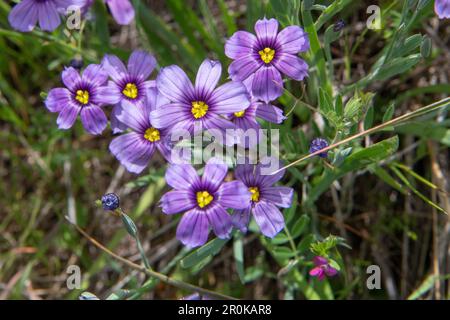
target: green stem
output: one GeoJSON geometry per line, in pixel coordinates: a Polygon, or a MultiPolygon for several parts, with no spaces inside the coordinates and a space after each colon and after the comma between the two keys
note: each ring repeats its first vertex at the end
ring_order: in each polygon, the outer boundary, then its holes
{"type": "Polygon", "coordinates": [[[310,42],[310,53],[311,58],[315,60],[315,65],[317,66],[318,72],[319,82],[324,89],[332,96],[332,89],[331,85],[327,76],[326,65],[324,56],[317,33],[313,21],[310,10],[306,10],[304,6],[304,0],[301,6],[301,12],[303,20],[305,30],[308,34],[310,42]]]}
{"type": "Polygon", "coordinates": [[[115,210],[115,213],[121,217],[125,227],[126,227],[127,231],[135,240],[142,260],[144,264],[147,269],[151,269],[150,265],[148,261],[144,250],[140,241],[137,228],[134,222],[120,207],[115,210]],[[131,228],[132,230],[129,229],[131,228]]]}
{"type": "Polygon", "coordinates": [[[135,238],[139,252],[140,252],[141,258],[144,264],[147,269],[151,269],[151,267],[145,254],[145,252],[140,241],[139,237],[137,235],[135,238]]]}
{"type": "Polygon", "coordinates": [[[295,255],[296,260],[300,259],[299,258],[298,256],[296,247],[293,239],[292,236],[289,231],[286,225],[284,229],[284,230],[288,238],[291,248],[295,255]]]}

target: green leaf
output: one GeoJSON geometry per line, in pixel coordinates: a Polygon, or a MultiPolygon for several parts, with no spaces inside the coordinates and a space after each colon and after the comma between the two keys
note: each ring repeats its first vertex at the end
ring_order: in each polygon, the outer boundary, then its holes
{"type": "Polygon", "coordinates": [[[418,49],[421,45],[423,41],[423,36],[420,34],[415,34],[405,39],[403,43],[397,48],[394,51],[395,56],[398,57],[402,57],[412,53],[418,49]]]}
{"type": "Polygon", "coordinates": [[[336,261],[332,259],[328,259],[330,266],[337,270],[338,271],[342,270],[341,269],[340,266],[336,261]]]}
{"type": "Polygon", "coordinates": [[[237,31],[237,26],[234,18],[228,8],[227,5],[224,0],[218,0],[218,5],[222,15],[222,19],[227,28],[227,35],[230,36],[235,32],[237,31]]]}
{"type": "Polygon", "coordinates": [[[324,113],[325,115],[331,112],[334,112],[334,110],[331,96],[324,90],[321,88],[319,88],[319,101],[320,111],[324,113]]]}
{"type": "Polygon", "coordinates": [[[394,104],[390,104],[383,116],[382,122],[384,123],[392,119],[394,114],[395,109],[395,105],[394,104]]]}
{"type": "Polygon", "coordinates": [[[294,257],[295,256],[295,252],[293,252],[290,248],[283,246],[279,247],[274,247],[272,251],[272,255],[273,254],[275,259],[278,260],[279,263],[284,265],[289,259],[294,257]]]}
{"type": "Polygon", "coordinates": [[[258,279],[264,275],[264,270],[260,267],[262,266],[253,266],[246,269],[246,273],[245,275],[244,282],[247,283],[254,281],[258,279]]]}
{"type": "Polygon", "coordinates": [[[312,6],[313,6],[315,1],[313,0],[303,0],[304,9],[307,10],[311,10],[312,6]]]}
{"type": "Polygon", "coordinates": [[[314,286],[310,285],[303,274],[298,270],[294,269],[293,274],[293,278],[299,289],[304,295],[307,299],[312,300],[318,300],[321,298],[317,291],[315,290],[314,286]]]}
{"type": "Polygon", "coordinates": [[[313,234],[308,234],[301,240],[297,246],[297,250],[299,254],[303,253],[309,249],[311,245],[315,240],[315,235],[313,234]]]}
{"type": "Polygon", "coordinates": [[[110,35],[108,25],[108,16],[105,5],[99,1],[95,1],[93,7],[95,18],[95,24],[96,34],[100,41],[101,46],[98,48],[104,51],[102,52],[107,52],[110,47],[110,35]]]}
{"type": "Polygon", "coordinates": [[[322,115],[336,128],[339,128],[341,124],[341,120],[336,111],[333,104],[332,98],[326,91],[321,88],[319,90],[319,110],[322,115]]]}
{"type": "Polygon", "coordinates": [[[341,166],[344,161],[351,153],[353,149],[352,147],[349,147],[344,149],[336,151],[336,155],[332,163],[333,163],[334,166],[339,167],[341,166]]]}
{"type": "Polygon", "coordinates": [[[395,163],[395,166],[406,172],[412,176],[416,179],[429,187],[433,189],[438,189],[438,186],[429,181],[425,178],[416,173],[414,170],[404,165],[399,163],[395,163]]]}
{"type": "Polygon", "coordinates": [[[354,95],[346,104],[344,110],[344,116],[345,120],[351,122],[352,124],[357,123],[361,120],[371,104],[374,94],[370,92],[365,93],[361,91],[357,90],[354,95]]]}
{"type": "Polygon", "coordinates": [[[240,281],[244,284],[245,282],[244,262],[243,247],[243,243],[242,236],[239,234],[240,235],[235,238],[233,245],[233,252],[236,265],[236,267],[240,281]]]}
{"type": "Polygon", "coordinates": [[[450,275],[446,275],[440,276],[432,274],[431,274],[421,283],[419,287],[410,294],[407,298],[407,300],[415,300],[419,298],[432,289],[436,280],[440,280],[441,281],[446,280],[450,278],[450,275]]]}
{"type": "Polygon", "coordinates": [[[346,103],[344,111],[344,117],[349,120],[353,122],[357,122],[362,109],[362,101],[359,95],[357,94],[354,96],[346,103]]]}
{"type": "Polygon", "coordinates": [[[382,66],[375,74],[371,79],[373,81],[383,81],[393,77],[399,74],[401,74],[411,70],[416,64],[418,64],[421,59],[420,54],[415,54],[405,57],[397,58],[393,59],[382,66]]]}
{"type": "Polygon", "coordinates": [[[405,188],[390,175],[388,171],[379,166],[374,165],[374,166],[370,168],[370,171],[376,174],[378,178],[379,178],[392,187],[400,192],[405,195],[407,195],[410,193],[405,188]]]}
{"type": "Polygon", "coordinates": [[[284,233],[278,233],[275,237],[269,240],[271,244],[276,245],[278,245],[286,243],[290,240],[289,239],[284,233]]]}
{"type": "Polygon", "coordinates": [[[206,259],[215,255],[219,253],[222,248],[228,241],[228,239],[215,238],[203,246],[195,250],[180,261],[181,266],[184,268],[189,268],[201,262],[206,259]]]}
{"type": "Polygon", "coordinates": [[[149,42],[155,50],[159,48],[174,48],[170,50],[166,50],[164,55],[160,52],[159,57],[163,59],[163,64],[170,64],[179,61],[189,67],[194,73],[202,61],[203,57],[196,55],[196,51],[192,45],[186,42],[183,42],[182,38],[177,34],[157,15],[143,5],[139,5],[137,10],[138,14],[138,20],[149,40],[149,42]]]}
{"type": "Polygon", "coordinates": [[[326,29],[324,37],[325,46],[328,46],[333,42],[340,38],[341,31],[335,32],[334,29],[334,25],[331,25],[326,29]]]}
{"type": "Polygon", "coordinates": [[[394,153],[398,148],[398,142],[399,144],[398,136],[395,136],[377,143],[369,147],[354,153],[347,158],[340,169],[338,175],[340,176],[348,172],[362,169],[363,168],[372,163],[376,163],[386,158],[394,153]]]}
{"type": "MultiPolygon", "coordinates": [[[[384,114],[382,120],[383,123],[390,121],[393,118],[395,110],[395,105],[392,103],[391,103],[384,114]]],[[[391,126],[387,126],[382,130],[385,131],[393,131],[395,127],[391,126]]]]}
{"type": "Polygon", "coordinates": [[[204,49],[197,39],[194,34],[196,30],[192,23],[194,19],[198,19],[196,14],[194,13],[192,9],[187,6],[185,6],[183,2],[175,0],[165,0],[166,4],[171,12],[174,19],[180,25],[181,29],[191,45],[195,48],[196,52],[205,54],[204,49]]]}
{"type": "Polygon", "coordinates": [[[24,129],[25,128],[25,124],[20,116],[15,112],[13,110],[9,105],[0,104],[0,118],[1,120],[10,122],[16,126],[22,129],[24,129]]]}
{"type": "Polygon", "coordinates": [[[301,235],[306,229],[310,222],[310,217],[305,214],[303,214],[294,225],[291,231],[291,235],[293,239],[294,239],[301,235]]]}
{"type": "Polygon", "coordinates": [[[422,58],[426,58],[430,57],[431,54],[432,44],[431,38],[426,35],[424,35],[420,50],[422,58]]]}
{"type": "Polygon", "coordinates": [[[343,109],[344,111],[342,97],[340,94],[338,94],[335,99],[335,109],[338,116],[341,117],[343,114],[343,109]]]}
{"type": "Polygon", "coordinates": [[[433,287],[437,277],[434,275],[429,275],[421,284],[418,288],[411,293],[407,298],[407,300],[415,300],[419,298],[427,292],[433,287]]]}
{"type": "Polygon", "coordinates": [[[315,29],[318,30],[327,22],[333,18],[335,16],[343,9],[348,5],[355,1],[353,0],[336,0],[331,3],[322,13],[316,21],[315,24],[315,29]]]}
{"type": "Polygon", "coordinates": [[[265,3],[262,1],[249,1],[247,2],[246,21],[246,29],[251,31],[254,27],[254,25],[258,19],[265,15],[265,3]]]}
{"type": "Polygon", "coordinates": [[[137,228],[135,224],[131,218],[127,215],[123,213],[121,216],[122,221],[127,231],[131,236],[135,238],[137,235],[137,228]]]}
{"type": "Polygon", "coordinates": [[[367,130],[371,128],[373,124],[374,116],[374,109],[372,105],[367,109],[366,115],[364,121],[364,129],[367,130]]]}

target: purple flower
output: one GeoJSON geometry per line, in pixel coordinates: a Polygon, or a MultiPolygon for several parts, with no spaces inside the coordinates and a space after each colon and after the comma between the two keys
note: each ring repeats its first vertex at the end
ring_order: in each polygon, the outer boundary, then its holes
{"type": "Polygon", "coordinates": [[[205,295],[201,295],[198,293],[193,293],[193,294],[186,296],[183,297],[179,300],[214,300],[209,297],[210,296],[205,295]]]}
{"type": "Polygon", "coordinates": [[[252,94],[258,99],[269,102],[281,96],[283,89],[282,74],[299,81],[304,79],[307,74],[308,68],[307,64],[296,55],[300,52],[306,52],[309,48],[309,40],[307,34],[298,26],[290,26],[285,28],[278,33],[278,21],[274,19],[267,20],[265,18],[256,22],[255,27],[256,36],[246,31],[238,31],[226,42],[225,49],[225,54],[230,58],[235,60],[230,64],[228,71],[232,80],[243,81],[247,82],[251,88],[252,94]]]}
{"type": "Polygon", "coordinates": [[[242,209],[248,206],[251,195],[245,185],[240,181],[223,182],[227,172],[227,165],[220,162],[217,159],[211,158],[206,165],[201,179],[192,165],[188,164],[172,165],[167,169],[165,177],[167,182],[174,190],[170,191],[163,196],[160,201],[162,209],[165,214],[172,214],[185,212],[179,223],[176,234],[178,239],[185,245],[191,247],[196,247],[205,244],[208,238],[209,230],[210,225],[217,237],[222,238],[228,238],[232,228],[231,218],[225,209],[231,208],[234,209],[242,209]]]}
{"type": "Polygon", "coordinates": [[[240,210],[235,210],[232,219],[233,225],[245,233],[247,229],[250,219],[250,214],[252,214],[262,233],[266,236],[272,238],[282,230],[285,225],[284,218],[278,207],[287,208],[291,206],[293,194],[293,189],[288,187],[280,186],[272,186],[283,177],[285,171],[283,170],[273,175],[261,175],[262,164],[255,165],[245,164],[236,166],[235,173],[236,179],[242,181],[251,193],[251,203],[247,207],[240,210]]]}
{"type": "Polygon", "coordinates": [[[82,123],[86,131],[94,135],[101,134],[107,124],[107,119],[101,107],[106,104],[110,104],[113,102],[111,93],[108,87],[105,86],[108,78],[107,74],[100,65],[91,64],[83,71],[82,76],[72,67],[66,68],[62,73],[62,81],[66,88],[53,88],[48,94],[45,104],[49,111],[59,113],[57,120],[58,127],[61,129],[68,129],[72,127],[79,113],[80,114],[82,123]]]}
{"type": "Polygon", "coordinates": [[[115,103],[111,116],[111,125],[114,134],[126,130],[126,126],[118,121],[117,115],[121,113],[122,105],[122,101],[127,101],[137,108],[143,108],[146,99],[145,95],[148,89],[155,86],[155,81],[146,81],[156,66],[156,59],[151,55],[144,51],[134,51],[131,55],[128,61],[128,70],[119,58],[114,55],[107,55],[103,58],[102,65],[112,80],[108,84],[115,103]]]}
{"type": "Polygon", "coordinates": [[[23,0],[10,11],[8,18],[10,25],[15,29],[22,32],[28,32],[32,31],[37,23],[38,22],[41,29],[45,31],[53,31],[61,24],[60,14],[65,13],[66,9],[74,2],[71,0],[23,0]]]}
{"type": "Polygon", "coordinates": [[[221,76],[221,66],[220,62],[206,59],[199,68],[194,86],[182,69],[175,65],[167,67],[161,69],[156,81],[158,90],[170,100],[170,103],[152,112],[155,127],[160,128],[168,128],[170,127],[187,130],[191,133],[196,133],[199,127],[207,130],[216,129],[223,131],[227,129],[234,129],[233,123],[225,118],[223,115],[244,110],[249,106],[250,102],[246,87],[240,82],[228,82],[216,88],[221,76]]]}
{"type": "Polygon", "coordinates": [[[134,19],[135,13],[134,9],[130,1],[128,0],[105,0],[105,2],[108,6],[116,22],[121,25],[126,25],[130,24],[133,19],[134,19]]]}
{"type": "Polygon", "coordinates": [[[450,0],[435,0],[435,4],[434,8],[436,13],[440,19],[444,19],[445,18],[449,19],[450,17],[450,0]]]}
{"type": "Polygon", "coordinates": [[[109,148],[111,152],[129,172],[139,174],[146,168],[156,148],[164,156],[166,160],[170,161],[171,151],[169,137],[166,130],[157,129],[153,126],[153,122],[150,115],[151,111],[156,109],[161,104],[167,103],[164,97],[158,94],[156,88],[147,89],[146,97],[143,103],[138,107],[127,100],[123,100],[121,112],[117,116],[118,120],[122,123],[131,128],[132,132],[126,133],[115,138],[111,142],[109,148]]]}
{"type": "Polygon", "coordinates": [[[75,59],[77,58],[70,60],[69,66],[74,68],[78,70],[81,70],[84,64],[84,61],[81,59],[75,59]]]}
{"type": "MultiPolygon", "coordinates": [[[[327,141],[324,139],[320,138],[317,138],[313,139],[310,145],[309,153],[314,153],[325,148],[329,146],[327,141]]],[[[328,156],[328,152],[324,152],[317,155],[320,157],[325,158],[328,156]]]]}
{"type": "Polygon", "coordinates": [[[315,265],[315,267],[309,271],[310,276],[317,277],[319,281],[321,281],[326,277],[324,276],[332,277],[336,275],[337,275],[338,271],[329,264],[327,259],[319,256],[313,257],[313,261],[315,265]]]}
{"type": "Polygon", "coordinates": [[[260,124],[257,122],[256,118],[258,117],[272,123],[280,123],[286,118],[283,114],[283,111],[277,107],[267,103],[263,102],[257,101],[253,99],[249,107],[241,111],[228,114],[227,116],[234,124],[237,131],[235,132],[239,133],[239,129],[243,130],[242,134],[249,130],[254,130],[256,139],[247,139],[244,137],[236,137],[236,141],[237,143],[246,147],[252,147],[254,142],[258,143],[260,136],[259,131],[261,128],[260,124]]]}
{"type": "MultiPolygon", "coordinates": [[[[118,24],[123,25],[129,25],[134,18],[135,14],[134,8],[129,0],[104,0],[110,10],[113,17],[118,24]]],[[[89,7],[93,4],[94,0],[74,0],[76,4],[85,12],[89,9],[89,7]]]]}

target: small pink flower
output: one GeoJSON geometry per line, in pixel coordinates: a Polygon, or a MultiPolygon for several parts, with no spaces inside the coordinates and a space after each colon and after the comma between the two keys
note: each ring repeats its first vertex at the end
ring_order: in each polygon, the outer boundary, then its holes
{"type": "Polygon", "coordinates": [[[317,277],[319,281],[324,280],[325,276],[332,277],[336,275],[337,275],[338,271],[329,264],[327,259],[319,256],[315,256],[313,260],[315,267],[309,272],[310,276],[317,277]]]}

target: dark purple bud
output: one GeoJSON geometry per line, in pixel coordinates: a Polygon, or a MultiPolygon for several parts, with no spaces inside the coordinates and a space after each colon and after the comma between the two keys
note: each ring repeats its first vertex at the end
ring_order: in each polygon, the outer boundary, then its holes
{"type": "Polygon", "coordinates": [[[108,193],[108,194],[103,195],[101,201],[102,199],[102,206],[104,210],[109,210],[113,211],[119,208],[120,202],[119,198],[116,194],[112,193],[108,193]]]}
{"type": "Polygon", "coordinates": [[[70,66],[78,70],[81,70],[82,66],[83,68],[84,63],[82,59],[72,59],[70,62],[70,66]]]}
{"type": "MultiPolygon", "coordinates": [[[[329,146],[328,142],[324,139],[320,138],[316,138],[311,142],[309,151],[310,153],[314,153],[325,148],[329,146]]],[[[327,152],[325,152],[318,154],[320,157],[325,158],[328,156],[327,152]]]]}
{"type": "Polygon", "coordinates": [[[341,19],[339,20],[334,24],[333,29],[334,32],[338,32],[342,30],[345,26],[345,22],[341,19]]]}

